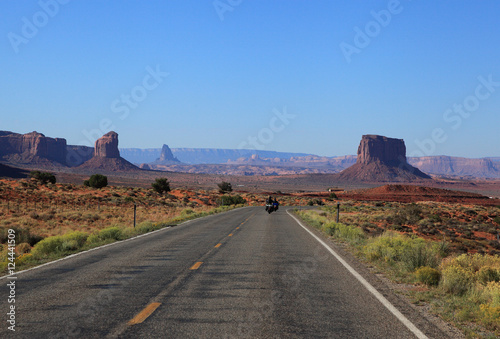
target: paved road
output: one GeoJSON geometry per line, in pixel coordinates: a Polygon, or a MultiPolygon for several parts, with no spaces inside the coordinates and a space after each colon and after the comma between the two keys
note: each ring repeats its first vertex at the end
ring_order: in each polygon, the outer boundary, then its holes
{"type": "MultiPolygon", "coordinates": [[[[7,330],[6,320],[1,322],[0,337],[39,338],[221,338],[416,338],[414,334],[325,248],[281,208],[279,212],[269,215],[261,208],[243,208],[193,221],[149,235],[96,250],[18,275],[16,286],[16,335],[7,330]]],[[[430,338],[446,337],[443,333],[402,302],[374,277],[361,272],[407,319],[430,338]]],[[[0,293],[0,308],[2,315],[8,312],[6,279],[2,279],[0,293]]]]}

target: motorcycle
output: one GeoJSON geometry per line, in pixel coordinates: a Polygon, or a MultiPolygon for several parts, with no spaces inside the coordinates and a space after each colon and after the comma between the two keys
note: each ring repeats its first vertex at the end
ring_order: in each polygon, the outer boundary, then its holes
{"type": "Polygon", "coordinates": [[[273,212],[273,211],[277,211],[279,207],[279,204],[275,202],[275,203],[270,204],[266,204],[266,208],[265,209],[269,214],[273,212]]]}

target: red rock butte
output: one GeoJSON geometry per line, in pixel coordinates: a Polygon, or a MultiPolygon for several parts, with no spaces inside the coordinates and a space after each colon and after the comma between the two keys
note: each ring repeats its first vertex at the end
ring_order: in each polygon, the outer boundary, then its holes
{"type": "Polygon", "coordinates": [[[404,140],[375,135],[363,135],[358,150],[356,163],[352,166],[339,173],[338,179],[343,181],[364,182],[406,182],[431,178],[429,176],[418,169],[408,164],[406,157],[406,149],[404,140]]]}
{"type": "Polygon", "coordinates": [[[120,158],[120,155],[118,147],[118,135],[115,131],[111,131],[104,135],[95,142],[94,153],[94,157],[116,158],[120,158]]]}

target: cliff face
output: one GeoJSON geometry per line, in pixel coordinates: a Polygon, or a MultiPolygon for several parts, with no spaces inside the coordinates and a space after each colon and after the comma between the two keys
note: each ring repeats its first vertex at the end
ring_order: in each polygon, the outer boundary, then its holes
{"type": "Polygon", "coordinates": [[[367,164],[377,162],[391,166],[398,166],[402,163],[406,163],[406,148],[403,139],[398,139],[375,135],[363,135],[358,150],[356,163],[363,164],[367,164]]]}
{"type": "Polygon", "coordinates": [[[66,140],[61,138],[49,138],[42,134],[35,131],[24,135],[5,131],[0,132],[0,156],[3,160],[15,163],[23,163],[27,164],[32,163],[37,163],[44,160],[54,161],[65,166],[67,153],[66,146],[66,140]]]}
{"type": "Polygon", "coordinates": [[[94,157],[115,158],[120,158],[120,153],[118,147],[118,133],[111,131],[106,134],[100,138],[95,142],[94,153],[94,157]]]}
{"type": "Polygon", "coordinates": [[[359,145],[357,159],[356,163],[352,166],[339,173],[338,179],[342,181],[359,182],[407,182],[431,178],[427,175],[418,169],[408,164],[406,160],[406,148],[403,140],[374,135],[364,135],[359,145]]]}
{"type": "Polygon", "coordinates": [[[409,163],[428,173],[446,175],[471,176],[475,177],[494,178],[500,177],[500,164],[487,158],[474,159],[457,157],[441,156],[430,156],[428,157],[417,157],[408,159],[409,163]]]}

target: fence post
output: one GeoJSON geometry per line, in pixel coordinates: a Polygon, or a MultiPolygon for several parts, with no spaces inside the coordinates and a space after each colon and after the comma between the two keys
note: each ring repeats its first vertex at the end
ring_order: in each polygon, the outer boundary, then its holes
{"type": "Polygon", "coordinates": [[[339,217],[340,213],[340,202],[337,202],[337,212],[336,219],[336,223],[339,223],[340,215],[339,217]]]}

